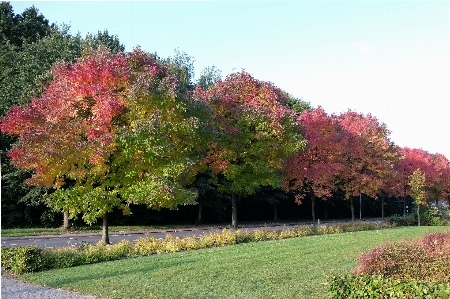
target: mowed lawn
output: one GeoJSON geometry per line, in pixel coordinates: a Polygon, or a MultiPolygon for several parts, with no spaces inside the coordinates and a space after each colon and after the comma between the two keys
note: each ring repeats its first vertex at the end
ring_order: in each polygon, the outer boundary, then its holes
{"type": "Polygon", "coordinates": [[[242,298],[327,298],[327,276],[332,273],[348,271],[356,266],[355,260],[363,252],[388,241],[396,241],[407,238],[415,238],[429,232],[449,230],[449,227],[408,227],[370,231],[305,237],[282,240],[242,244],[217,248],[181,252],[115,261],[77,267],[22,275],[21,279],[43,285],[77,291],[107,298],[242,298]]]}

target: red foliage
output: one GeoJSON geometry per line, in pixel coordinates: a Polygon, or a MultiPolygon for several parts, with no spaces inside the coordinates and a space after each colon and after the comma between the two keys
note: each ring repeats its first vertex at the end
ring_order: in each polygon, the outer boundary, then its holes
{"type": "Polygon", "coordinates": [[[390,195],[393,196],[403,197],[412,195],[408,183],[408,178],[415,170],[420,169],[425,175],[425,179],[427,197],[440,200],[446,200],[450,194],[450,166],[447,158],[441,154],[431,154],[424,150],[420,149],[413,149],[406,147],[399,149],[402,156],[400,160],[395,163],[394,168],[397,174],[395,179],[389,190],[390,195]]]}
{"type": "Polygon", "coordinates": [[[341,156],[343,152],[343,138],[345,138],[344,132],[334,116],[327,115],[320,106],[316,110],[303,112],[300,119],[303,130],[303,134],[308,143],[306,149],[295,154],[287,163],[283,182],[286,190],[295,190],[301,192],[297,198],[297,202],[301,204],[301,200],[306,192],[312,191],[316,197],[323,198],[330,197],[336,188],[337,178],[343,167],[341,156]]]}
{"type": "Polygon", "coordinates": [[[353,271],[355,274],[368,275],[382,275],[386,277],[397,279],[411,278],[415,280],[439,282],[440,283],[448,283],[450,280],[450,250],[450,231],[427,234],[415,242],[409,241],[405,241],[397,243],[389,243],[375,248],[363,255],[358,260],[358,267],[353,271]]]}
{"type": "Polygon", "coordinates": [[[393,163],[397,158],[394,148],[388,137],[389,132],[384,124],[380,124],[377,119],[369,114],[367,115],[360,114],[352,111],[349,111],[338,116],[339,121],[341,125],[347,133],[343,163],[344,167],[341,176],[341,180],[340,187],[345,193],[346,198],[357,196],[362,193],[376,199],[378,193],[382,190],[386,180],[389,178],[393,163]]]}
{"type": "MultiPolygon", "coordinates": [[[[41,97],[33,99],[31,103],[23,108],[16,106],[10,109],[0,123],[0,130],[5,133],[19,136],[19,143],[14,146],[9,155],[16,166],[27,169],[35,169],[35,174],[28,180],[28,184],[51,186],[58,183],[60,175],[65,175],[75,179],[83,178],[88,171],[93,171],[92,175],[99,173],[116,147],[114,142],[118,118],[127,108],[129,104],[125,99],[130,93],[130,82],[138,79],[134,73],[138,68],[149,70],[142,75],[147,77],[160,76],[163,68],[157,66],[157,62],[138,48],[128,54],[121,53],[113,54],[104,48],[88,52],[74,64],[62,63],[52,67],[53,79],[46,87],[41,97]],[[96,165],[96,171],[90,166],[96,165]]],[[[138,81],[134,86],[140,86],[138,81]]]]}

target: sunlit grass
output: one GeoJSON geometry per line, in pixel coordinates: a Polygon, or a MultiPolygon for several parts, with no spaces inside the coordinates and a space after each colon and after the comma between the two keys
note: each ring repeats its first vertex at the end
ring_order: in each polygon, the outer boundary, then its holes
{"type": "Polygon", "coordinates": [[[356,259],[362,252],[370,249],[377,245],[410,237],[415,238],[426,233],[448,229],[448,227],[408,227],[382,230],[304,237],[274,241],[242,244],[224,247],[150,256],[49,271],[23,275],[22,279],[53,287],[74,290],[106,298],[253,298],[326,298],[326,279],[331,272],[343,272],[354,268],[356,259]]]}

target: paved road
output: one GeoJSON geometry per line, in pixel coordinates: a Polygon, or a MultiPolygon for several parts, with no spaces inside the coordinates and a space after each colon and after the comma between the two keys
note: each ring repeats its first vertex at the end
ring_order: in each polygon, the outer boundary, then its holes
{"type": "MultiPolygon", "coordinates": [[[[44,236],[22,237],[1,237],[1,245],[9,247],[15,246],[36,245],[45,248],[63,247],[76,245],[82,241],[95,244],[101,240],[101,233],[92,233],[88,234],[74,234],[60,235],[44,236]]],[[[116,243],[125,240],[133,241],[148,236],[159,238],[164,238],[168,233],[175,237],[181,237],[179,238],[195,235],[201,235],[205,233],[209,233],[213,229],[197,229],[199,228],[191,229],[186,228],[186,229],[151,231],[116,232],[109,233],[109,238],[111,243],[116,243]]]]}
{"type": "MultiPolygon", "coordinates": [[[[1,245],[9,247],[15,246],[36,245],[45,248],[50,248],[71,246],[75,246],[83,241],[94,244],[101,240],[101,233],[92,233],[88,234],[74,234],[60,235],[44,236],[22,237],[1,237],[1,245]]],[[[140,231],[126,232],[113,232],[109,234],[110,242],[115,243],[125,240],[133,241],[148,236],[156,238],[163,238],[168,234],[181,238],[191,236],[199,236],[213,232],[219,232],[228,227],[197,227],[195,228],[183,228],[168,230],[140,231]]],[[[273,230],[277,230],[285,228],[291,228],[303,225],[311,225],[311,222],[298,222],[294,223],[278,223],[263,225],[246,225],[240,226],[240,230],[253,230],[259,228],[264,228],[273,230]]],[[[322,224],[340,222],[348,222],[344,220],[335,221],[332,220],[320,223],[322,224]]],[[[381,219],[366,219],[366,221],[376,222],[381,221],[381,219]]]]}
{"type": "MultiPolygon", "coordinates": [[[[1,245],[9,247],[15,246],[36,245],[45,248],[52,248],[59,247],[74,246],[83,241],[95,244],[101,240],[101,233],[91,233],[87,234],[75,234],[59,235],[43,236],[21,237],[1,237],[1,245]]],[[[199,236],[213,232],[220,232],[225,228],[229,229],[229,227],[198,227],[194,228],[184,228],[164,230],[144,231],[120,232],[110,232],[109,237],[111,243],[116,243],[122,240],[127,240],[132,241],[149,236],[156,238],[163,238],[168,234],[181,238],[191,236],[199,236]]],[[[281,229],[285,227],[293,227],[301,225],[306,225],[312,223],[300,222],[296,223],[280,224],[256,225],[240,226],[239,229],[244,230],[253,230],[257,228],[276,229],[281,229]]]]}

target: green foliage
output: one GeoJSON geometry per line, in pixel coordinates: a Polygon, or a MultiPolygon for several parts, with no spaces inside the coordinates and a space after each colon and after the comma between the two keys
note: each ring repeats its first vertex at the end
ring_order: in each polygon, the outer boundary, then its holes
{"type": "Polygon", "coordinates": [[[434,283],[417,281],[409,279],[397,279],[385,278],[381,275],[365,276],[348,274],[343,277],[339,276],[331,276],[329,280],[329,285],[328,294],[330,299],[339,299],[343,298],[356,299],[380,299],[384,298],[397,299],[448,299],[450,295],[450,283],[444,283],[440,284],[434,283]]]}
{"type": "Polygon", "coordinates": [[[233,231],[225,229],[220,232],[212,232],[207,235],[199,237],[194,236],[180,239],[169,234],[163,239],[158,239],[151,237],[140,238],[134,243],[125,240],[113,245],[105,245],[101,243],[93,245],[85,242],[69,247],[64,247],[53,250],[44,250],[34,246],[6,248],[2,246],[2,267],[17,274],[53,269],[72,267],[80,265],[120,259],[128,257],[146,256],[150,255],[183,251],[245,243],[285,239],[306,236],[330,234],[387,228],[390,225],[383,223],[378,224],[374,223],[357,222],[353,224],[344,224],[324,225],[318,228],[314,226],[300,226],[295,228],[278,230],[258,229],[252,232],[239,230],[233,231]]]}
{"type": "Polygon", "coordinates": [[[28,8],[21,14],[15,14],[12,7],[9,2],[0,2],[0,39],[2,44],[8,43],[17,47],[21,47],[24,44],[36,42],[38,39],[47,35],[51,29],[49,22],[34,6],[28,8]]]}
{"type": "Polygon", "coordinates": [[[210,87],[214,85],[221,77],[221,72],[218,68],[213,65],[214,66],[209,66],[202,70],[200,74],[200,77],[197,82],[197,85],[201,87],[202,90],[206,90],[210,87]]]}
{"type": "Polygon", "coordinates": [[[413,214],[409,214],[405,216],[394,214],[388,218],[388,221],[392,224],[394,224],[398,226],[407,226],[416,225],[417,223],[415,219],[415,215],[413,214]]]}
{"type": "Polygon", "coordinates": [[[437,226],[450,225],[450,210],[449,205],[445,204],[441,204],[438,206],[430,205],[421,209],[420,210],[420,215],[422,223],[422,225],[435,226],[437,226]]]}
{"type": "Polygon", "coordinates": [[[43,270],[44,262],[43,256],[44,252],[42,248],[32,245],[27,246],[20,246],[8,248],[6,247],[2,247],[1,252],[1,263],[3,268],[12,272],[15,274],[21,274],[29,272],[35,272],[43,270]]]}
{"type": "Polygon", "coordinates": [[[105,46],[110,49],[111,53],[115,54],[119,52],[125,52],[125,46],[119,42],[119,38],[115,35],[110,35],[107,29],[103,31],[98,31],[96,35],[90,34],[87,35],[84,40],[81,40],[82,48],[91,48],[96,49],[102,46],[105,46]]]}
{"type": "Polygon", "coordinates": [[[295,98],[290,96],[287,103],[289,107],[293,110],[299,115],[300,115],[305,111],[311,111],[312,109],[311,105],[310,103],[305,101],[302,99],[295,98]]]}
{"type": "MultiPolygon", "coordinates": [[[[444,226],[450,224],[450,211],[448,205],[442,204],[437,207],[433,205],[426,206],[421,208],[419,212],[420,214],[421,224],[427,226],[444,226]]],[[[417,208],[414,209],[415,212],[404,216],[396,214],[392,215],[388,218],[389,222],[398,226],[408,226],[417,225],[418,221],[417,214],[417,208]]]]}
{"type": "Polygon", "coordinates": [[[174,49],[174,56],[166,59],[162,61],[162,64],[166,65],[172,74],[176,76],[178,80],[178,92],[181,94],[185,94],[189,91],[192,91],[194,87],[193,78],[194,80],[194,58],[190,56],[186,53],[182,52],[178,49],[174,49]]]}

